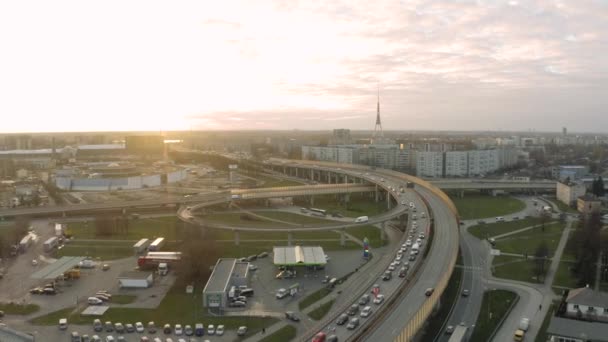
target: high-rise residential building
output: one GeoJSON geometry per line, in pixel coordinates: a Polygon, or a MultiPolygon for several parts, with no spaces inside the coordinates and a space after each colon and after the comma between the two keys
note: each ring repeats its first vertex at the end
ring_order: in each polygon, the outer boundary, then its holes
{"type": "Polygon", "coordinates": [[[330,144],[335,145],[347,145],[352,144],[352,141],[350,129],[334,129],[333,132],[332,138],[330,142],[330,144]]]}

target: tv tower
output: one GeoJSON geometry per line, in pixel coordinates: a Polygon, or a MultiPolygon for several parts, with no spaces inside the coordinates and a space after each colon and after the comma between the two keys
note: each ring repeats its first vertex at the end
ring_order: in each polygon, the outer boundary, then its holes
{"type": "Polygon", "coordinates": [[[379,87],[378,85],[377,102],[377,114],[374,131],[372,140],[375,141],[376,139],[381,140],[384,138],[383,133],[382,125],[381,123],[380,110],[379,91],[379,87]]]}

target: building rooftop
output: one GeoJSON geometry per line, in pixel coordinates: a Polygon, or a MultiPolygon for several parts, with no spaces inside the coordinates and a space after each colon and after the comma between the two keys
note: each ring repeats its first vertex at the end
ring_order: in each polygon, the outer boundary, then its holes
{"type": "MultiPolygon", "coordinates": [[[[570,290],[568,296],[566,300],[567,303],[590,306],[608,308],[608,294],[603,292],[595,291],[588,287],[581,288],[570,290]]],[[[608,329],[608,325],[606,325],[604,329],[608,329]]]]}
{"type": "Polygon", "coordinates": [[[578,199],[580,199],[584,201],[595,201],[599,202],[601,200],[594,195],[589,193],[582,196],[579,196],[578,199]]]}
{"type": "Polygon", "coordinates": [[[204,292],[225,292],[228,286],[230,278],[236,262],[236,259],[232,258],[220,258],[217,262],[209,279],[204,289],[204,292]]]}
{"type": "Polygon", "coordinates": [[[97,144],[93,145],[82,145],[78,146],[79,151],[80,150],[116,150],[125,149],[125,145],[123,144],[97,144]]]}
{"type": "Polygon", "coordinates": [[[64,273],[80,263],[86,257],[76,257],[64,256],[57,260],[53,263],[32,274],[30,278],[37,279],[42,279],[51,280],[55,279],[60,276],[63,276],[64,273]]]}
{"type": "Polygon", "coordinates": [[[547,330],[547,334],[580,339],[597,342],[602,341],[608,341],[608,323],[590,322],[556,317],[552,317],[549,326],[547,330]]]}
{"type": "Polygon", "coordinates": [[[231,273],[232,278],[238,278],[236,279],[242,278],[246,278],[247,276],[249,263],[247,262],[236,262],[233,269],[232,274],[231,273]]]}
{"type": "Polygon", "coordinates": [[[119,274],[118,279],[148,279],[152,272],[132,271],[126,271],[119,274]]]}
{"type": "Polygon", "coordinates": [[[289,246],[285,247],[273,247],[274,263],[276,265],[293,265],[291,266],[300,265],[325,265],[326,263],[325,254],[322,247],[317,246],[313,247],[309,246],[301,247],[303,246],[289,246]]]}

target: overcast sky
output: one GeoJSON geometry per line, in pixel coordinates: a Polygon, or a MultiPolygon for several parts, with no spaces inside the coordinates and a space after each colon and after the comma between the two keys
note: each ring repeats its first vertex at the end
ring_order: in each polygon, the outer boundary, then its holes
{"type": "Polygon", "coordinates": [[[491,130],[529,130],[558,131],[564,125],[571,131],[608,132],[608,0],[521,1],[408,1],[351,0],[215,1],[47,1],[0,1],[0,132],[203,129],[374,129],[377,89],[379,85],[384,129],[491,130]]]}

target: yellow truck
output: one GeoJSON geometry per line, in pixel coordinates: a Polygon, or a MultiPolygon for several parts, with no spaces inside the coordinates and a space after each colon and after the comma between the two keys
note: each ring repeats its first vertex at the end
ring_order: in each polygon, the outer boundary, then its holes
{"type": "Polygon", "coordinates": [[[525,331],[519,329],[515,331],[514,337],[514,341],[523,341],[525,333],[525,331]]]}

